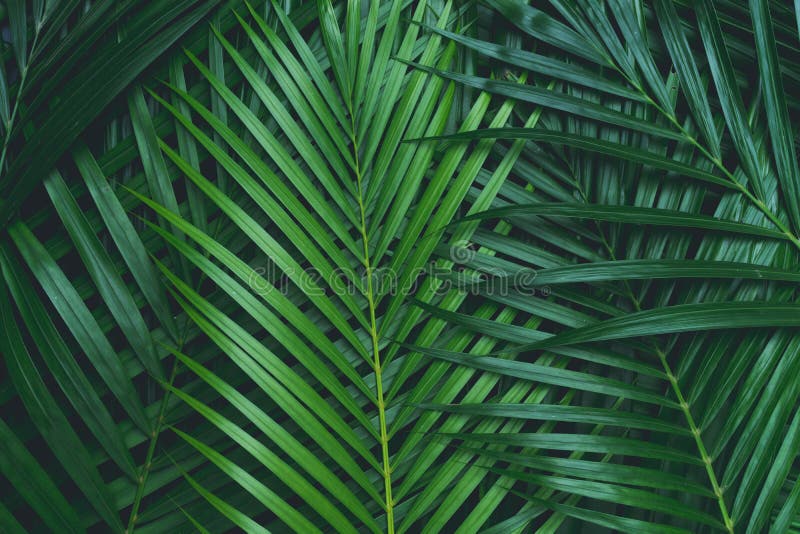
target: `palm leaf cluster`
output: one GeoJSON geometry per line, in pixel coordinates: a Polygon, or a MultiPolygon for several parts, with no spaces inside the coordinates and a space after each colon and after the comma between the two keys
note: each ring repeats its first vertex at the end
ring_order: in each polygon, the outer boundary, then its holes
{"type": "Polygon", "coordinates": [[[2,215],[7,222],[0,245],[0,350],[3,356],[0,423],[0,523],[3,531],[191,532],[595,532],[786,532],[800,528],[799,316],[795,292],[800,244],[800,177],[795,146],[798,22],[796,10],[780,2],[644,1],[392,0],[98,2],[44,0],[6,3],[0,91],[2,215]]]}

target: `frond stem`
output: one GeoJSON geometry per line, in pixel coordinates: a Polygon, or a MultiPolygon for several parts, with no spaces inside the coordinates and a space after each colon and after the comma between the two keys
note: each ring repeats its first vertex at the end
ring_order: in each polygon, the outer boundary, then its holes
{"type": "Polygon", "coordinates": [[[388,534],[394,534],[395,530],[393,512],[394,504],[392,494],[391,468],[388,445],[389,441],[386,420],[386,408],[384,398],[382,379],[382,366],[379,348],[379,338],[377,326],[375,299],[372,276],[372,266],[370,260],[368,236],[366,226],[366,209],[364,204],[361,172],[358,155],[358,146],[353,134],[353,145],[355,169],[357,181],[357,199],[359,207],[361,226],[360,230],[363,244],[363,264],[366,270],[367,288],[367,297],[369,309],[370,331],[373,355],[373,367],[375,375],[377,405],[379,420],[382,459],[385,496],[385,506],[388,534]]]}
{"type": "MultiPolygon", "coordinates": [[[[675,396],[693,437],[717,501],[724,524],[728,533],[733,534],[733,522],[724,499],[723,491],[712,465],[712,459],[707,450],[701,435],[701,431],[694,419],[689,406],[681,389],[677,379],[670,366],[665,353],[659,348],[657,344],[653,343],[653,347],[660,361],[675,396]]],[[[637,311],[641,311],[641,304],[633,292],[627,280],[625,284],[630,298],[637,311]]]]}
{"type": "MultiPolygon", "coordinates": [[[[138,519],[138,513],[144,494],[145,487],[149,473],[152,467],[152,462],[156,446],[160,433],[164,426],[164,422],[166,409],[170,395],[169,390],[166,390],[159,409],[159,414],[154,428],[151,433],[150,440],[146,457],[137,481],[137,488],[128,523],[125,534],[133,534],[136,522],[138,519]]],[[[175,358],[169,380],[168,385],[172,385],[177,374],[178,360],[179,359],[175,358]]]]}
{"type": "Polygon", "coordinates": [[[716,167],[720,170],[736,189],[755,205],[800,251],[800,238],[793,233],[788,226],[781,221],[764,202],[751,193],[748,188],[739,181],[724,165],[720,158],[715,156],[681,125],[674,113],[669,112],[657,103],[644,88],[641,84],[629,77],[607,54],[603,53],[611,68],[615,70],[626,81],[638,91],[648,104],[652,106],[672,124],[684,138],[688,142],[698,150],[716,167]]]}
{"type": "Polygon", "coordinates": [[[708,453],[702,438],[700,429],[695,422],[690,410],[688,403],[685,399],[676,377],[672,371],[664,353],[658,347],[654,347],[659,358],[686,420],[700,454],[702,460],[714,493],[716,497],[719,507],[727,532],[733,534],[733,522],[724,499],[723,492],[713,468],[711,456],[708,453]]]}
{"type": "MultiPolygon", "coordinates": [[[[720,158],[715,156],[681,125],[676,116],[661,107],[647,92],[641,85],[630,79],[623,73],[621,69],[617,68],[618,72],[639,91],[646,101],[675,126],[683,137],[717,167],[736,188],[743,195],[749,200],[800,250],[800,240],[791,230],[762,200],[758,198],[726,168],[720,158]]],[[[653,346],[659,358],[695,441],[718,503],[725,527],[729,533],[733,534],[733,523],[725,502],[722,489],[713,468],[711,457],[708,453],[702,438],[700,429],[695,422],[688,403],[685,398],[663,351],[653,346]]],[[[639,303],[631,291],[630,294],[636,307],[640,309],[639,303]]]]}
{"type": "MultiPolygon", "coordinates": [[[[701,432],[692,415],[688,404],[668,361],[665,353],[654,342],[653,347],[660,361],[672,389],[677,399],[695,442],[717,501],[726,530],[731,534],[733,534],[733,523],[726,505],[722,489],[712,465],[712,459],[708,452],[702,439],[701,432]]],[[[641,304],[626,279],[624,283],[627,294],[636,310],[641,311],[641,304]]],[[[616,260],[616,255],[598,225],[602,241],[612,260],[616,260]]],[[[579,186],[580,194],[586,199],[585,195],[579,186]]]]}
{"type": "Polygon", "coordinates": [[[716,167],[720,170],[736,189],[755,205],[800,251],[800,239],[790,229],[762,200],[757,197],[730,172],[724,165],[720,158],[715,156],[681,125],[673,113],[669,113],[650,97],[644,89],[638,84],[633,84],[648,102],[651,105],[660,113],[668,119],[678,130],[681,135],[693,146],[703,154],[716,167]]]}
{"type": "MultiPolygon", "coordinates": [[[[685,139],[711,161],[745,197],[749,200],[800,250],[800,240],[778,217],[763,201],[758,198],[727,169],[719,158],[713,155],[692,135],[681,125],[676,116],[659,106],[640,85],[628,80],[656,110],[668,119],[679,131],[685,139]]],[[[701,436],[701,431],[695,422],[688,403],[666,358],[666,354],[656,346],[653,346],[659,358],[695,441],[717,501],[727,531],[733,534],[733,522],[731,518],[724,499],[723,492],[713,468],[711,457],[708,453],[701,436]]],[[[638,301],[631,292],[635,306],[640,309],[638,301]]]]}

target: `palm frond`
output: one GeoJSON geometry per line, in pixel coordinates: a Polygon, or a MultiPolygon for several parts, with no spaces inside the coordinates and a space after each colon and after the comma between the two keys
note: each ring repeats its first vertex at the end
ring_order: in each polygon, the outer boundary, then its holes
{"type": "Polygon", "coordinates": [[[486,417],[528,421],[557,420],[576,445],[535,446],[553,430],[548,423],[526,423],[532,432],[508,437],[480,432],[448,434],[464,443],[463,449],[484,459],[485,478],[505,477],[512,491],[529,499],[531,510],[546,508],[553,514],[541,529],[555,528],[568,518],[609,528],[668,529],[668,524],[699,531],[707,528],[761,530],[780,512],[780,489],[792,479],[794,422],[798,390],[787,385],[784,373],[796,366],[793,326],[797,308],[792,286],[748,276],[744,270],[791,269],[798,250],[792,214],[794,179],[784,143],[791,139],[769,7],[757,2],[752,7],[761,77],[772,85],[746,109],[715,7],[709,2],[696,5],[699,33],[709,61],[699,62],[688,44],[687,22],[669,2],[655,2],[656,28],[644,17],[648,7],[554,2],[550,14],[512,1],[491,3],[525,32],[551,46],[552,59],[446,34],[457,42],[522,69],[536,63],[539,88],[512,89],[509,84],[457,73],[436,73],[458,82],[548,107],[554,116],[536,128],[497,129],[445,137],[448,143],[463,143],[478,139],[527,139],[536,144],[521,179],[540,184],[541,174],[575,192],[580,204],[566,204],[550,187],[528,194],[507,185],[496,208],[463,221],[503,217],[517,236],[511,240],[491,232],[481,233],[481,247],[465,266],[504,284],[510,295],[496,296],[491,281],[471,285],[479,295],[551,321],[543,336],[426,307],[429,312],[508,343],[488,358],[433,349],[427,355],[509,377],[510,383],[553,384],[570,393],[564,397],[555,393],[546,403],[429,404],[425,407],[471,416],[476,429],[486,417]],[[753,224],[774,230],[777,241],[756,241],[742,234],[691,233],[702,213],[712,213],[709,224],[753,224]],[[645,438],[648,445],[622,454],[587,455],[582,437],[645,438]],[[609,75],[597,89],[556,64],[574,54],[607,68],[609,75]],[[556,371],[537,362],[552,353],[570,358],[571,373],[591,372],[592,378],[556,371]],[[675,453],[695,449],[694,459],[653,459],[647,446],[655,441],[675,453]],[[677,96],[668,96],[670,83],[654,66],[656,60],[677,72],[681,84],[677,96]],[[580,234],[566,234],[565,216],[591,219],[580,234]],[[725,261],[742,262],[736,281],[725,281],[725,261]],[[719,100],[709,103],[703,78],[713,80],[719,100]],[[726,128],[710,119],[712,106],[721,106],[726,128]],[[551,296],[520,298],[546,286],[551,296]],[[650,216],[673,208],[674,221],[650,216]],[[639,93],[633,99],[612,88],[618,85],[639,93]],[[679,270],[701,268],[710,261],[716,267],[704,273],[679,270]],[[580,252],[586,245],[602,254],[597,258],[580,252]],[[583,42],[593,53],[575,51],[574,42],[583,42]],[[593,352],[612,349],[616,360],[593,352]],[[656,229],[655,225],[681,228],[683,232],[656,229]],[[552,79],[558,90],[540,88],[552,79]],[[628,506],[610,509],[603,501],[628,506]],[[652,49],[668,55],[654,59],[652,49]],[[651,48],[643,47],[645,29],[651,48]],[[664,142],[679,135],[678,144],[664,142]],[[556,112],[572,114],[564,120],[556,112]]]}
{"type": "Polygon", "coordinates": [[[312,2],[38,0],[0,4],[4,51],[0,66],[0,216],[7,221],[0,244],[0,348],[5,364],[0,385],[0,531],[151,532],[566,532],[627,530],[649,532],[786,532],[800,529],[797,457],[800,445],[797,273],[800,221],[795,129],[800,83],[797,6],[764,0],[683,2],[320,0],[312,2]]]}

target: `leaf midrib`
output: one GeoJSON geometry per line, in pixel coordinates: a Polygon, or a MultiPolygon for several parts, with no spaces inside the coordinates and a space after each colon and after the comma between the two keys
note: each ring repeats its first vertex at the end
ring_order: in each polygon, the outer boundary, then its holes
{"type": "Polygon", "coordinates": [[[357,140],[353,134],[352,142],[357,183],[357,199],[360,215],[360,229],[363,245],[363,257],[362,261],[366,271],[367,289],[366,297],[368,302],[370,336],[372,344],[373,360],[373,368],[375,375],[376,395],[380,432],[380,440],[383,470],[382,474],[384,481],[386,521],[388,534],[394,534],[395,530],[394,525],[391,470],[388,446],[389,440],[386,421],[386,406],[384,400],[382,377],[382,371],[376,315],[375,295],[372,280],[372,266],[370,261],[368,233],[366,226],[366,211],[363,194],[362,181],[362,176],[359,159],[359,150],[357,140]]]}
{"type": "MultiPolygon", "coordinates": [[[[688,403],[681,389],[676,376],[668,362],[666,355],[657,344],[653,342],[653,347],[658,357],[685,419],[694,440],[720,510],[721,515],[726,529],[729,533],[733,534],[733,522],[724,499],[723,491],[720,485],[712,464],[712,459],[708,452],[702,437],[700,427],[696,424],[688,403]]],[[[633,291],[627,279],[623,283],[628,297],[634,307],[638,311],[642,311],[641,303],[633,291]]],[[[603,230],[598,223],[598,233],[602,240],[603,245],[612,260],[617,261],[613,248],[606,238],[603,230]]],[[[578,185],[578,190],[584,201],[588,202],[588,197],[583,189],[578,185]]]]}

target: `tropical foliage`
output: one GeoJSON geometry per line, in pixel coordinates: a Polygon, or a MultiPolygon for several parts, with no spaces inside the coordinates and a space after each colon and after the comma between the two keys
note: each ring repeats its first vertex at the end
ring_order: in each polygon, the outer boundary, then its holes
{"type": "Polygon", "coordinates": [[[9,0],[3,5],[4,53],[0,66],[0,214],[7,223],[0,239],[0,385],[0,524],[2,532],[530,532],[786,532],[800,529],[800,313],[795,288],[800,278],[800,182],[796,138],[800,11],[783,2],[482,0],[147,1],[9,0]]]}

